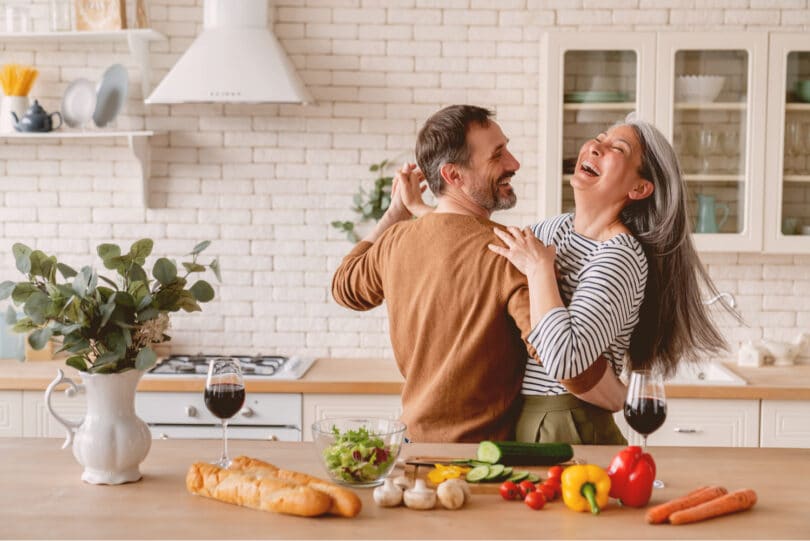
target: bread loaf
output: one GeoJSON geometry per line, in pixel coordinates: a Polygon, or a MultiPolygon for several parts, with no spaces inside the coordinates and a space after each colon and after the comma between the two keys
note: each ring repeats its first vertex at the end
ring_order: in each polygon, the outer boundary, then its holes
{"type": "Polygon", "coordinates": [[[360,512],[362,505],[360,498],[352,491],[325,480],[299,472],[281,469],[274,465],[263,461],[245,456],[240,456],[232,460],[231,469],[238,469],[255,476],[260,477],[267,475],[281,479],[298,483],[329,495],[333,502],[328,513],[349,518],[356,516],[360,512]]]}
{"type": "Polygon", "coordinates": [[[281,479],[268,475],[256,476],[242,470],[223,469],[215,465],[204,463],[193,463],[186,476],[186,486],[190,493],[250,508],[308,517],[326,513],[332,505],[332,500],[328,495],[301,484],[281,479]]]}

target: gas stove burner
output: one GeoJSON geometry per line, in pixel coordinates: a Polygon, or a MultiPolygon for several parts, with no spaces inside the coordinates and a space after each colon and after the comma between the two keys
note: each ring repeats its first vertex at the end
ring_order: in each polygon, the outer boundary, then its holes
{"type": "Polygon", "coordinates": [[[199,354],[195,355],[177,354],[167,358],[152,368],[148,373],[158,375],[206,375],[210,361],[219,358],[235,358],[239,360],[243,375],[247,377],[285,379],[299,379],[313,363],[315,359],[309,358],[289,357],[281,355],[258,355],[254,356],[242,355],[211,355],[199,354]]]}

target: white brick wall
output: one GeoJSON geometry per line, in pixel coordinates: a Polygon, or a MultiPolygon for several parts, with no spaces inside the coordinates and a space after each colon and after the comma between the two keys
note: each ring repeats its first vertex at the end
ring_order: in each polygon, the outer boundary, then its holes
{"type": "MultiPolygon", "coordinates": [[[[123,140],[75,141],[43,144],[0,141],[0,279],[17,279],[9,248],[18,240],[55,252],[76,267],[95,260],[95,245],[112,240],[127,243],[141,236],[154,237],[156,256],[181,257],[198,240],[214,240],[208,254],[220,256],[224,277],[217,299],[200,313],[173,318],[174,351],[294,352],[336,356],[390,356],[384,308],[356,314],[337,306],[328,295],[331,273],[351,244],[328,225],[331,220],[354,218],[348,207],[360,181],[370,185],[369,165],[384,159],[411,160],[413,140],[422,121],[439,107],[454,102],[473,102],[494,108],[523,166],[515,182],[520,198],[517,208],[496,218],[511,224],[527,224],[538,219],[536,206],[538,82],[542,75],[537,42],[542,31],[554,26],[577,30],[742,29],[808,31],[810,10],[807,0],[305,0],[279,0],[273,14],[276,33],[318,102],[310,107],[282,105],[210,105],[146,106],[141,102],[140,75],[123,44],[31,43],[0,44],[3,62],[35,63],[41,71],[34,93],[48,110],[56,110],[67,83],[80,76],[98,80],[106,66],[117,61],[131,69],[130,100],[116,127],[167,131],[151,140],[153,180],[150,195],[153,208],[139,209],[135,163],[123,140]]],[[[718,320],[732,343],[762,337],[792,339],[800,330],[810,330],[810,256],[703,254],[709,269],[721,289],[734,292],[748,325],[743,327],[721,313],[718,320]]],[[[159,80],[198,32],[202,22],[202,0],[151,0],[152,25],[170,39],[152,44],[153,79],[159,80]]],[[[48,0],[32,0],[35,30],[47,30],[48,0]]]]}

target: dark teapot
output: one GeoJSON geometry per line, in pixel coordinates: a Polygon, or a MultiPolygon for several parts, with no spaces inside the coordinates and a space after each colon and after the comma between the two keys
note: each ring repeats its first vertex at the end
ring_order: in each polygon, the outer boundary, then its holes
{"type": "Polygon", "coordinates": [[[55,112],[48,114],[39,104],[35,99],[33,103],[20,120],[15,112],[11,112],[15,122],[14,127],[16,131],[23,132],[49,132],[62,126],[62,118],[60,112],[55,112]],[[59,125],[54,126],[52,118],[55,114],[59,120],[59,125]]]}

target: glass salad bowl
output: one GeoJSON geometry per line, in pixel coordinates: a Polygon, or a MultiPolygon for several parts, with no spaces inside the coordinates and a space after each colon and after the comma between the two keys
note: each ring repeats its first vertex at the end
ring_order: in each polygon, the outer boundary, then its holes
{"type": "Polygon", "coordinates": [[[380,484],[393,468],[400,451],[406,427],[404,423],[397,420],[381,418],[353,418],[327,418],[314,423],[312,427],[314,443],[325,470],[333,481],[354,487],[372,487],[380,484]]]}

